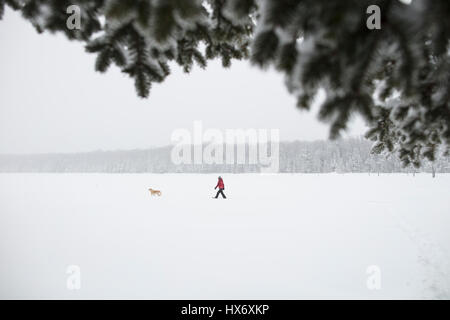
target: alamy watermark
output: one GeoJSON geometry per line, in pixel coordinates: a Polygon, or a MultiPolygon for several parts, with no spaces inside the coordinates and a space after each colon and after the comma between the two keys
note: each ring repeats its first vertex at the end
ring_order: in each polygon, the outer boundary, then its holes
{"type": "Polygon", "coordinates": [[[68,276],[66,280],[66,286],[68,290],[80,290],[81,288],[81,269],[79,266],[75,265],[69,265],[66,269],[66,274],[68,274],[68,276]]]}
{"type": "Polygon", "coordinates": [[[379,266],[375,265],[371,265],[367,267],[366,272],[369,276],[368,276],[366,281],[366,285],[369,290],[380,290],[381,288],[381,269],[379,266]]]}
{"type": "MultiPolygon", "coordinates": [[[[366,14],[370,14],[369,15],[366,21],[366,25],[369,30],[380,30],[381,28],[381,10],[379,6],[377,5],[369,5],[366,10],[366,14]]],[[[398,0],[401,2],[406,5],[407,5],[411,4],[412,0],[398,0]]]]}
{"type": "Polygon", "coordinates": [[[366,25],[368,29],[372,30],[377,29],[377,30],[381,29],[381,10],[379,6],[377,5],[371,5],[367,7],[366,13],[371,15],[367,18],[366,23],[366,25]]]}
{"type": "Polygon", "coordinates": [[[66,12],[69,16],[66,21],[66,25],[69,30],[80,30],[81,28],[81,8],[77,5],[71,5],[67,7],[66,12]]]}
{"type": "Polygon", "coordinates": [[[193,126],[193,132],[182,128],[174,130],[171,137],[172,142],[175,143],[171,153],[171,159],[174,164],[179,165],[183,164],[208,165],[216,164],[241,165],[239,164],[259,165],[262,173],[279,173],[279,144],[280,138],[279,129],[230,129],[222,130],[209,128],[203,131],[203,125],[201,121],[194,121],[193,126]]]}
{"type": "MultiPolygon", "coordinates": [[[[66,21],[66,25],[69,30],[81,30],[81,8],[77,5],[73,4],[67,7],[66,12],[69,15],[66,21]]],[[[366,25],[368,29],[373,30],[377,30],[381,29],[381,8],[377,5],[369,5],[366,10],[366,14],[370,14],[369,15],[366,21],[366,25]]],[[[407,4],[411,3],[411,0],[399,0],[404,3],[407,4]]]]}
{"type": "MultiPolygon", "coordinates": [[[[69,16],[66,21],[66,25],[69,30],[81,30],[81,8],[77,5],[73,4],[67,7],[66,12],[69,16]]],[[[366,10],[366,14],[369,15],[366,21],[366,25],[368,29],[373,30],[377,30],[381,29],[381,8],[377,5],[369,5],[366,10]]],[[[412,0],[398,0],[406,4],[410,4],[412,0]]]]}

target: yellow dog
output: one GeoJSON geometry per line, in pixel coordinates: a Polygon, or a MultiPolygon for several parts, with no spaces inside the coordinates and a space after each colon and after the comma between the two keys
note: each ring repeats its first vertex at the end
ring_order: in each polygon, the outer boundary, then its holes
{"type": "Polygon", "coordinates": [[[152,189],[152,188],[149,189],[151,196],[152,196],[156,195],[161,196],[161,191],[152,189]]]}

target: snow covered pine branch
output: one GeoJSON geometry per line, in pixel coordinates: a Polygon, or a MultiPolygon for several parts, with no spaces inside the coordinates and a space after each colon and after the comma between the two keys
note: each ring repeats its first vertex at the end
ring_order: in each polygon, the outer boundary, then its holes
{"type": "Polygon", "coordinates": [[[134,79],[137,92],[140,97],[148,97],[152,82],[162,82],[170,73],[169,62],[173,61],[189,73],[195,63],[204,68],[209,59],[220,58],[224,67],[230,66],[232,59],[250,59],[253,64],[262,68],[273,67],[284,74],[289,92],[298,98],[298,108],[309,109],[319,89],[325,89],[326,98],[320,107],[319,118],[330,123],[330,136],[334,138],[346,127],[351,116],[356,113],[364,117],[370,126],[367,137],[375,141],[373,153],[397,152],[404,164],[420,165],[422,159],[434,160],[437,152],[448,153],[450,144],[449,70],[450,2],[446,0],[413,0],[409,5],[399,0],[206,0],[47,0],[0,0],[0,16],[3,15],[5,4],[15,10],[20,10],[24,18],[30,21],[38,31],[62,32],[70,39],[85,42],[87,51],[97,54],[96,69],[104,73],[112,63],[134,79]],[[66,26],[66,8],[71,5],[79,5],[82,21],[80,30],[69,30],[66,26]],[[371,5],[378,5],[381,13],[381,29],[371,30],[366,27],[366,9],[371,5]]]}

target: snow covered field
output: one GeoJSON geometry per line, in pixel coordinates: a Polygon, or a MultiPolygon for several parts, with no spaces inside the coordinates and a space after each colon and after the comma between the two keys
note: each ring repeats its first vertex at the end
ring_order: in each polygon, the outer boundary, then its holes
{"type": "Polygon", "coordinates": [[[450,175],[438,174],[434,180],[429,174],[407,175],[341,174],[223,175],[228,200],[212,199],[217,175],[185,174],[0,174],[0,298],[51,298],[74,299],[84,298],[217,299],[380,298],[450,298],[450,175]],[[81,271],[81,290],[69,290],[66,286],[68,265],[78,265],[81,271]],[[372,274],[366,273],[368,266],[377,266],[380,272],[380,290],[370,290],[365,283],[372,274]],[[149,197],[148,187],[162,190],[162,197],[149,197]]]}

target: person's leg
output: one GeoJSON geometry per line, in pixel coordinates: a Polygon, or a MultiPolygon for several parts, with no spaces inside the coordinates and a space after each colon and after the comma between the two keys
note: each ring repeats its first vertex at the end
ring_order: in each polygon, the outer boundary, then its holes
{"type": "Polygon", "coordinates": [[[221,189],[220,192],[222,196],[222,197],[226,199],[226,197],[224,193],[223,194],[223,189],[221,189]]]}
{"type": "Polygon", "coordinates": [[[221,191],[220,188],[215,197],[215,198],[219,198],[218,197],[221,191]]]}

